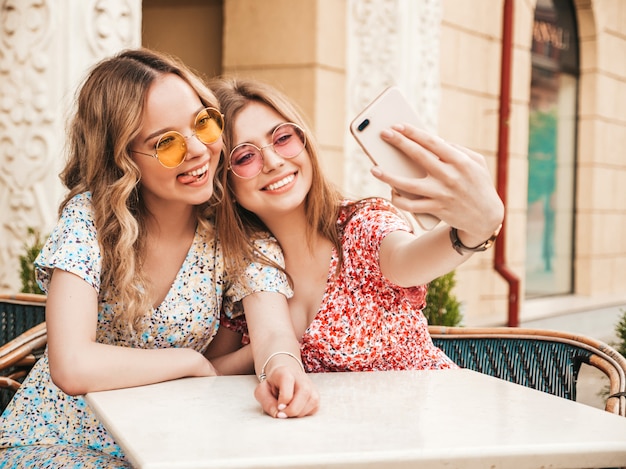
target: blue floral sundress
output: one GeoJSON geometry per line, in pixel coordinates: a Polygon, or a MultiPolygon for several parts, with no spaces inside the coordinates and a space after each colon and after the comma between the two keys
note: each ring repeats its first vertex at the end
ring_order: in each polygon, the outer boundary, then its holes
{"type": "MultiPolygon", "coordinates": [[[[90,193],[86,192],[70,200],[35,263],[40,284],[45,292],[53,269],[61,269],[79,276],[99,292],[99,309],[96,339],[100,343],[147,349],[153,348],[186,347],[203,353],[219,328],[219,310],[241,311],[238,302],[248,294],[258,291],[272,291],[291,296],[292,292],[284,275],[274,268],[259,264],[250,264],[241,283],[226,285],[223,254],[212,229],[198,228],[190,249],[164,301],[141,321],[136,331],[114,325],[113,319],[118,307],[115,298],[100,290],[101,256],[96,234],[90,193]]],[[[35,468],[78,467],[82,468],[129,467],[122,450],[92,412],[82,396],[69,396],[56,387],[50,377],[47,352],[33,368],[0,418],[0,469],[31,467],[35,468]]],[[[269,238],[258,243],[265,254],[282,265],[282,254],[275,240],[269,238]]]]}

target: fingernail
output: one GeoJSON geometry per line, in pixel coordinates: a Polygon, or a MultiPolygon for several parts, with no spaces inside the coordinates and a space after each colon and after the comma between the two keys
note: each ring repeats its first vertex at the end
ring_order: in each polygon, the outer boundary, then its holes
{"type": "Polygon", "coordinates": [[[380,169],[376,166],[373,166],[370,171],[374,176],[378,176],[378,177],[382,175],[382,173],[380,169]]]}
{"type": "Polygon", "coordinates": [[[278,411],[283,410],[287,407],[286,404],[282,403],[278,405],[278,410],[280,410],[278,411]]]}
{"type": "Polygon", "coordinates": [[[277,418],[281,419],[285,419],[287,418],[287,414],[283,412],[278,412],[277,414],[277,418]]]}
{"type": "Polygon", "coordinates": [[[381,136],[384,138],[390,138],[393,136],[393,132],[391,130],[385,129],[381,132],[381,136]]]}

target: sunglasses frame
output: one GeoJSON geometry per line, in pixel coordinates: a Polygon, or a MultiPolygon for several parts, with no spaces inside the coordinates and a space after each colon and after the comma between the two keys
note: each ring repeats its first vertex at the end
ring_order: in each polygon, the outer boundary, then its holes
{"type": "Polygon", "coordinates": [[[285,122],[278,125],[274,130],[271,137],[272,142],[266,145],[259,147],[252,143],[246,142],[240,143],[231,150],[228,160],[228,170],[232,172],[236,177],[243,179],[251,179],[257,176],[262,172],[264,163],[264,157],[263,150],[269,147],[272,147],[273,152],[282,158],[291,159],[296,157],[301,154],[306,147],[307,139],[306,131],[302,127],[295,123],[291,122],[285,122]],[[257,149],[261,157],[262,164],[258,172],[251,176],[241,176],[233,169],[232,160],[233,153],[239,148],[247,145],[251,146],[256,149],[257,149]],[[274,134],[284,126],[293,126],[302,134],[303,140],[302,149],[297,154],[290,156],[285,156],[275,150],[274,145],[274,134]]]}
{"type": "Polygon", "coordinates": [[[167,131],[160,135],[155,145],[154,149],[155,153],[154,154],[133,150],[131,148],[130,152],[152,157],[156,159],[164,168],[173,169],[181,165],[185,160],[187,152],[186,140],[194,136],[203,144],[207,145],[217,142],[223,133],[224,127],[224,115],[216,108],[209,106],[199,111],[194,120],[194,130],[191,135],[187,136],[182,135],[180,132],[174,131],[167,131]],[[173,166],[166,165],[158,156],[158,147],[162,139],[171,135],[175,135],[182,137],[185,150],[179,163],[173,166]],[[220,116],[221,124],[220,134],[214,140],[206,142],[201,139],[197,134],[197,130],[196,130],[198,119],[205,110],[211,119],[215,119],[216,116],[220,116]]]}

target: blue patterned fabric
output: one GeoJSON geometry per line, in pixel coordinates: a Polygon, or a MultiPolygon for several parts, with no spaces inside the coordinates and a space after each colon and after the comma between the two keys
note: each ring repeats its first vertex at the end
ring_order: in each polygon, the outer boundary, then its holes
{"type": "MultiPolygon", "coordinates": [[[[236,304],[244,297],[256,291],[280,292],[290,297],[292,293],[285,276],[267,266],[251,264],[240,284],[226,286],[223,255],[212,229],[198,228],[191,247],[164,301],[141,320],[135,331],[112,321],[119,308],[115,298],[99,289],[102,261],[94,223],[90,193],[76,195],[66,206],[59,220],[36,261],[39,283],[46,292],[52,270],[58,268],[75,274],[93,286],[99,294],[99,309],[96,338],[99,343],[145,349],[179,347],[191,348],[203,353],[218,330],[219,314],[223,303],[236,304]]],[[[2,415],[0,426],[0,448],[13,448],[0,451],[0,468],[27,467],[125,467],[123,451],[95,416],[82,396],[70,396],[61,391],[50,379],[47,352],[35,365],[2,415]],[[108,461],[113,465],[100,464],[98,457],[108,461]]],[[[282,254],[276,242],[269,239],[261,243],[264,252],[282,265],[282,254]]]]}

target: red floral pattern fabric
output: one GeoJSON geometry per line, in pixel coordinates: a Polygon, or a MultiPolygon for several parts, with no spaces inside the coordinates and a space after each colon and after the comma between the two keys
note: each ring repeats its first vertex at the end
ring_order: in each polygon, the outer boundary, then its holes
{"type": "MultiPolygon", "coordinates": [[[[379,247],[386,235],[397,230],[412,231],[411,226],[403,215],[386,199],[374,198],[353,205],[346,200],[337,222],[342,229],[343,262],[340,271],[336,272],[339,259],[337,251],[333,249],[326,288],[318,313],[301,338],[301,353],[306,372],[359,371],[457,368],[456,364],[442,351],[434,345],[428,331],[427,321],[421,310],[425,307],[427,285],[406,288],[395,285],[384,277],[379,267],[379,247]]],[[[244,343],[248,343],[244,317],[240,316],[233,319],[222,317],[222,325],[244,334],[244,343]]]]}
{"type": "Polygon", "coordinates": [[[411,226],[390,202],[383,199],[370,199],[351,208],[346,202],[338,221],[343,227],[342,245],[344,258],[342,268],[336,276],[338,257],[334,251],[329,268],[327,287],[318,313],[302,337],[301,354],[306,369],[310,372],[394,370],[411,369],[440,369],[457,367],[443,352],[434,345],[428,331],[427,321],[421,311],[425,304],[427,285],[405,288],[397,286],[385,278],[380,270],[378,261],[380,244],[386,235],[397,230],[411,231],[411,226]]]}

